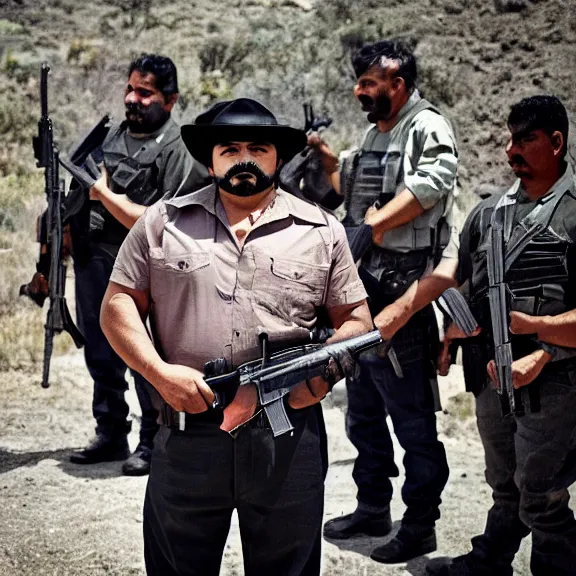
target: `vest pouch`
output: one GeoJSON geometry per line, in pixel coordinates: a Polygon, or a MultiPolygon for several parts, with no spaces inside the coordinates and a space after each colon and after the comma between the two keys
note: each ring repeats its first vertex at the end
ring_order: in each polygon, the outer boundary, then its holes
{"type": "Polygon", "coordinates": [[[89,220],[89,228],[91,233],[97,232],[103,230],[105,220],[101,210],[98,209],[98,207],[93,207],[90,209],[89,220]]]}
{"type": "Polygon", "coordinates": [[[145,187],[149,188],[152,172],[150,167],[140,165],[138,161],[134,158],[127,158],[119,163],[112,177],[112,181],[126,193],[130,197],[130,193],[138,191],[145,187]]]}
{"type": "Polygon", "coordinates": [[[450,232],[451,234],[450,226],[445,218],[441,217],[435,229],[431,229],[432,236],[433,258],[434,267],[440,263],[444,249],[448,246],[450,239],[450,232]]]}
{"type": "Polygon", "coordinates": [[[359,275],[363,283],[369,298],[369,305],[372,315],[376,314],[405,293],[412,283],[422,277],[427,268],[430,255],[428,249],[405,254],[395,253],[374,247],[369,256],[370,260],[369,269],[376,272],[371,272],[362,265],[359,269],[359,275]]]}
{"type": "Polygon", "coordinates": [[[381,160],[381,171],[382,175],[381,194],[394,196],[396,194],[398,183],[402,180],[403,176],[402,163],[404,154],[397,150],[389,150],[381,160]]]}
{"type": "Polygon", "coordinates": [[[347,211],[346,223],[352,226],[357,226],[363,223],[366,212],[379,198],[383,190],[383,167],[382,162],[385,154],[381,152],[363,151],[358,157],[353,186],[347,211]]]}
{"type": "Polygon", "coordinates": [[[536,292],[533,288],[515,289],[513,293],[513,299],[511,305],[512,310],[535,316],[549,315],[554,316],[566,312],[565,295],[562,285],[544,284],[536,292]]]}

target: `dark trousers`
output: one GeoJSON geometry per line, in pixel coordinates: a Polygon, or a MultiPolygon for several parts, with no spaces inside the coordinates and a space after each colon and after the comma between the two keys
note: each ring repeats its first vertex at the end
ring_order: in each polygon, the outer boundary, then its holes
{"type": "Polygon", "coordinates": [[[431,370],[426,342],[427,328],[421,321],[406,326],[392,342],[403,370],[403,378],[398,378],[388,359],[379,358],[376,353],[366,353],[360,359],[360,377],[347,380],[348,399],[347,430],[349,438],[358,451],[353,471],[353,478],[358,488],[357,499],[361,507],[379,509],[389,506],[392,496],[392,485],[389,478],[398,476],[398,468],[394,462],[393,445],[385,415],[390,415],[398,441],[405,451],[403,462],[406,476],[402,491],[402,498],[407,507],[403,520],[404,528],[427,529],[433,527],[440,514],[441,493],[447,481],[449,472],[444,447],[437,437],[435,407],[430,380],[431,370]]]}
{"type": "MultiPolygon", "coordinates": [[[[75,265],[75,284],[77,319],[79,327],[86,339],[84,351],[87,368],[94,382],[92,410],[97,423],[96,432],[112,436],[126,434],[130,429],[130,424],[127,420],[129,409],[124,396],[128,386],[125,376],[127,367],[121,358],[117,355],[109,344],[101,329],[99,320],[100,310],[114,264],[115,255],[98,245],[93,245],[92,255],[85,266],[75,265]]],[[[157,418],[158,414],[152,404],[149,392],[151,385],[137,373],[132,372],[135,380],[135,386],[142,412],[142,421],[140,435],[140,441],[150,446],[158,429],[157,418]]]]}
{"type": "Polygon", "coordinates": [[[285,434],[274,439],[264,417],[257,417],[239,431],[235,438],[219,429],[219,421],[210,413],[193,417],[195,423],[184,432],[162,426],[156,438],[144,507],[144,540],[146,569],[149,576],[218,576],[233,510],[237,508],[246,576],[320,576],[321,534],[325,472],[321,423],[315,407],[298,411],[289,410],[289,416],[295,428],[293,434],[285,434]]]}
{"type": "Polygon", "coordinates": [[[493,491],[494,503],[488,514],[484,534],[472,539],[473,548],[470,559],[475,566],[493,574],[512,574],[511,564],[523,537],[532,532],[531,572],[535,576],[566,576],[576,574],[576,520],[568,505],[569,497],[567,489],[576,478],[576,387],[559,381],[544,381],[540,388],[541,412],[515,417],[502,417],[499,396],[490,386],[475,400],[479,432],[484,446],[486,462],[486,479],[493,491]]]}

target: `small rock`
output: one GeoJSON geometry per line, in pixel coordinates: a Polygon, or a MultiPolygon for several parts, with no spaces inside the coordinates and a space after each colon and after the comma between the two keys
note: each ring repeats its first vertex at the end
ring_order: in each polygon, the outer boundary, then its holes
{"type": "Polygon", "coordinates": [[[297,7],[302,9],[305,11],[311,11],[313,8],[312,2],[308,0],[285,0],[284,3],[285,5],[289,5],[297,7]]]}
{"type": "Polygon", "coordinates": [[[460,14],[464,11],[464,7],[460,2],[452,0],[453,1],[449,1],[444,4],[444,9],[447,14],[452,14],[456,15],[460,14]]]}

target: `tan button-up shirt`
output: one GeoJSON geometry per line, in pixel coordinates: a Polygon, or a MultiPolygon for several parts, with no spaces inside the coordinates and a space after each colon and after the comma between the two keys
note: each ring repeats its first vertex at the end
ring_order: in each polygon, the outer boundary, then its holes
{"type": "Polygon", "coordinates": [[[207,361],[223,356],[233,367],[260,355],[259,332],[265,332],[274,344],[306,338],[317,319],[317,306],[329,308],[361,302],[366,295],[350,253],[343,227],[335,218],[316,207],[279,189],[273,203],[258,220],[241,247],[231,231],[225,211],[216,193],[215,186],[211,185],[197,192],[154,204],[135,224],[121,248],[110,280],[129,288],[148,292],[150,297],[150,323],[155,346],[164,360],[202,370],[207,361]]]}

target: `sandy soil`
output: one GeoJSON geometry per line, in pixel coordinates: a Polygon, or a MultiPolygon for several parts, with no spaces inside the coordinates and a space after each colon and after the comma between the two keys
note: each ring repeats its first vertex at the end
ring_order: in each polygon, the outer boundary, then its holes
{"type": "MultiPolygon", "coordinates": [[[[147,479],[123,477],[120,472],[121,462],[83,467],[70,464],[67,458],[73,449],[82,446],[92,436],[93,424],[90,409],[91,385],[80,353],[55,358],[51,389],[41,390],[38,374],[15,372],[1,374],[0,379],[0,573],[5,576],[143,575],[141,506],[147,479]]],[[[441,383],[447,413],[439,414],[439,428],[449,456],[451,476],[445,492],[441,520],[438,526],[439,551],[433,555],[453,555],[467,551],[470,537],[482,529],[491,494],[483,478],[483,454],[472,417],[463,418],[468,402],[464,396],[453,396],[463,389],[461,373],[456,366],[453,373],[441,383]]],[[[355,453],[344,433],[344,391],[339,387],[326,404],[326,417],[329,434],[331,466],[327,482],[326,519],[353,509],[355,488],[351,478],[351,468],[355,453]]],[[[427,558],[414,560],[407,565],[387,566],[376,564],[368,558],[369,550],[380,541],[368,539],[355,539],[336,545],[326,542],[324,546],[323,575],[421,575],[427,558]]],[[[242,559],[237,525],[234,521],[223,561],[222,575],[242,575],[242,559]]],[[[528,576],[529,542],[525,542],[516,560],[516,574],[528,576]]],[[[393,518],[400,519],[403,509],[399,494],[402,477],[395,480],[397,490],[393,503],[393,518]]],[[[137,422],[137,401],[131,392],[129,398],[137,422]]],[[[132,448],[137,442],[136,425],[130,437],[132,448]]],[[[401,451],[398,446],[397,461],[401,463],[401,451]]]]}

